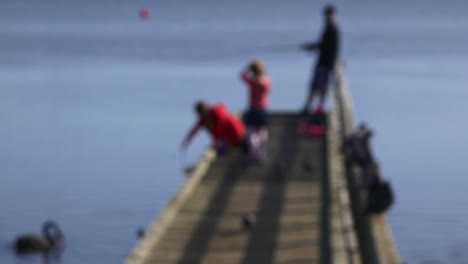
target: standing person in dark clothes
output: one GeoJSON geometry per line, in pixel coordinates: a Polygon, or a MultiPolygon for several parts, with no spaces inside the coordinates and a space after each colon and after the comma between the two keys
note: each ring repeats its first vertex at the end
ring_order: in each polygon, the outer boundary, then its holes
{"type": "Polygon", "coordinates": [[[315,111],[323,113],[323,107],[328,86],[329,80],[334,68],[338,56],[340,43],[340,35],[338,27],[335,20],[335,7],[331,5],[327,5],[324,9],[325,27],[320,41],[315,43],[306,43],[301,46],[301,48],[307,51],[319,51],[319,57],[315,69],[313,78],[310,84],[308,95],[303,111],[304,113],[308,113],[317,93],[319,96],[319,105],[313,110],[315,111]]]}

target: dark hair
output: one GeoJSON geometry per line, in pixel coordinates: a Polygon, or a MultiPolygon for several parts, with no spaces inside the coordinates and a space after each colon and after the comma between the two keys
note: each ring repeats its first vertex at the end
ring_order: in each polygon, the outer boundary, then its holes
{"type": "Polygon", "coordinates": [[[201,115],[206,111],[209,106],[207,102],[203,100],[200,100],[196,102],[194,106],[194,109],[197,114],[201,115]]]}
{"type": "Polygon", "coordinates": [[[325,6],[323,10],[324,14],[327,15],[332,15],[336,13],[336,9],[334,5],[330,4],[329,4],[325,6]]]}
{"type": "Polygon", "coordinates": [[[200,114],[202,111],[203,107],[201,103],[202,102],[197,102],[195,105],[194,109],[197,114],[200,114]]]}

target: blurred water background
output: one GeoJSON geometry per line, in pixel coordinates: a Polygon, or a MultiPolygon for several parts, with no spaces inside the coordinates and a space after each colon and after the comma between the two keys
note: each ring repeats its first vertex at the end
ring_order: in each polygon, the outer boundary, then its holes
{"type": "MultiPolygon", "coordinates": [[[[42,222],[49,218],[57,220],[66,233],[67,247],[60,263],[74,264],[91,263],[121,263],[136,243],[135,231],[140,226],[146,226],[164,206],[183,181],[182,167],[195,161],[208,143],[207,135],[199,135],[185,157],[179,154],[179,143],[193,121],[192,102],[199,98],[225,102],[232,111],[239,111],[246,106],[246,91],[238,76],[240,69],[254,56],[263,58],[274,84],[271,100],[271,109],[296,111],[302,106],[314,58],[297,50],[297,44],[318,38],[322,25],[321,11],[324,1],[245,0],[241,1],[213,0],[185,1],[64,0],[22,1],[5,0],[0,3],[0,233],[0,263],[42,263],[38,257],[16,258],[8,247],[18,233],[38,232],[42,222]],[[143,22],[137,15],[142,6],[151,9],[151,18],[143,22]]],[[[403,260],[409,263],[468,263],[468,213],[467,176],[468,125],[466,120],[468,91],[467,59],[468,51],[468,3],[462,0],[374,1],[367,0],[336,2],[343,38],[342,54],[359,120],[365,120],[376,132],[374,144],[385,175],[390,178],[396,189],[397,203],[388,216],[403,260]]]]}

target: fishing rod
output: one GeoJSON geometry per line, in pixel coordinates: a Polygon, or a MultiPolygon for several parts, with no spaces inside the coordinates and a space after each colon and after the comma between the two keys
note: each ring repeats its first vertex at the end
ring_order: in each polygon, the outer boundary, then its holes
{"type": "MultiPolygon", "coordinates": [[[[187,50],[181,50],[177,55],[188,59],[217,60],[232,59],[236,58],[274,55],[275,54],[284,54],[288,53],[295,52],[300,49],[300,44],[296,43],[280,43],[278,44],[265,44],[261,45],[237,46],[233,46],[219,45],[211,47],[203,46],[203,48],[198,48],[187,50]]],[[[160,50],[162,56],[166,56],[164,51],[160,50]]]]}

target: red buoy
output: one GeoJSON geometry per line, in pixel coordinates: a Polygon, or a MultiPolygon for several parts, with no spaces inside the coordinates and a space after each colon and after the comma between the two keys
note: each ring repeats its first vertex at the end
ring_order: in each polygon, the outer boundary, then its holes
{"type": "Polygon", "coordinates": [[[139,13],[140,18],[144,20],[148,19],[150,16],[150,10],[147,8],[142,8],[139,13]]]}

